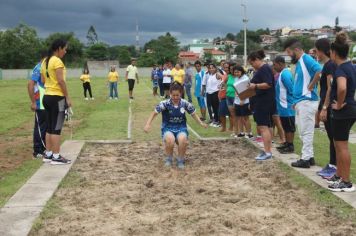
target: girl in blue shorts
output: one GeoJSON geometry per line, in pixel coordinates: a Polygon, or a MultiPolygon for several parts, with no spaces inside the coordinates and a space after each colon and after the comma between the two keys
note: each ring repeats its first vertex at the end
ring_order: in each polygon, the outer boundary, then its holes
{"type": "Polygon", "coordinates": [[[179,169],[184,169],[185,155],[188,143],[188,133],[185,113],[191,114],[194,119],[203,127],[206,128],[207,124],[203,123],[199,118],[195,111],[195,109],[193,105],[187,101],[181,98],[183,91],[183,86],[178,82],[173,82],[170,87],[170,99],[165,100],[160,102],[156,107],[154,112],[150,116],[143,130],[147,133],[150,130],[152,121],[159,113],[162,113],[162,123],[161,128],[162,136],[165,146],[165,152],[167,156],[164,164],[168,167],[172,166],[173,160],[173,155],[174,143],[177,143],[178,147],[178,157],[176,158],[176,162],[179,169]]]}

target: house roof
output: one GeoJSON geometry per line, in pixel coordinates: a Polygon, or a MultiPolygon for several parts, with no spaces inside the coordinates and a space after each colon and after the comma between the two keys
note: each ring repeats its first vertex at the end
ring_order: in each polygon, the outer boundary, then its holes
{"type": "Polygon", "coordinates": [[[208,49],[204,48],[204,51],[208,51],[213,55],[226,55],[226,53],[222,51],[214,49],[208,49]]]}

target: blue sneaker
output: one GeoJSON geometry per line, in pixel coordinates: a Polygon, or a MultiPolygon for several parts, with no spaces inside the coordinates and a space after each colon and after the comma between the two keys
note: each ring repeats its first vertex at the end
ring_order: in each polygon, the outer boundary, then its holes
{"type": "Polygon", "coordinates": [[[320,173],[323,173],[328,169],[329,165],[328,163],[326,166],[319,171],[315,172],[318,174],[316,175],[320,175],[320,173]]]}
{"type": "Polygon", "coordinates": [[[180,169],[184,169],[185,167],[185,163],[184,159],[177,158],[177,167],[180,169]]]}
{"type": "Polygon", "coordinates": [[[337,171],[335,167],[328,165],[328,166],[325,170],[318,173],[319,175],[319,176],[327,178],[333,176],[336,172],[337,171]]]}
{"type": "Polygon", "coordinates": [[[255,159],[257,161],[264,161],[272,158],[272,154],[270,153],[265,153],[264,151],[260,153],[255,159]]]}
{"type": "Polygon", "coordinates": [[[167,167],[171,167],[173,162],[173,161],[172,157],[167,157],[165,161],[165,166],[167,167]]]}

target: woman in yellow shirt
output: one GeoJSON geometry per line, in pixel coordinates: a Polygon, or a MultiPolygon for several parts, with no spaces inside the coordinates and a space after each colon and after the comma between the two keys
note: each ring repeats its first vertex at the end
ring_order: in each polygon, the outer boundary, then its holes
{"type": "Polygon", "coordinates": [[[93,100],[95,99],[92,97],[92,93],[90,81],[89,69],[87,68],[86,67],[83,71],[83,73],[80,78],[80,79],[83,83],[84,94],[85,100],[88,100],[87,95],[87,90],[89,93],[90,99],[93,100]]]}
{"type": "Polygon", "coordinates": [[[111,66],[111,69],[108,75],[108,79],[109,93],[109,99],[113,99],[113,98],[117,100],[118,98],[118,92],[117,87],[119,76],[118,72],[114,71],[116,70],[115,66],[111,66]]]}
{"type": "Polygon", "coordinates": [[[60,150],[60,144],[61,132],[65,117],[65,110],[71,106],[71,100],[70,100],[66,84],[66,69],[61,59],[66,54],[67,46],[67,42],[61,39],[57,39],[52,44],[49,50],[49,53],[46,59],[42,61],[41,70],[41,78],[45,86],[45,91],[43,99],[43,104],[45,108],[47,125],[46,138],[46,154],[42,161],[49,162],[55,165],[72,163],[70,161],[59,154],[60,150]]]}

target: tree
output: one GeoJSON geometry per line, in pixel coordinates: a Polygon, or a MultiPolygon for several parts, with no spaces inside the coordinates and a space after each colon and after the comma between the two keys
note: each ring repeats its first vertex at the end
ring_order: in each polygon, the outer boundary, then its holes
{"type": "Polygon", "coordinates": [[[95,44],[94,44],[87,48],[86,52],[89,59],[98,60],[106,60],[109,58],[109,54],[108,45],[104,43],[100,42],[95,44]]]}
{"type": "Polygon", "coordinates": [[[94,44],[97,43],[98,43],[98,36],[95,29],[93,25],[91,25],[88,30],[86,38],[87,38],[88,42],[88,44],[89,46],[94,44]]]}
{"type": "Polygon", "coordinates": [[[145,67],[154,66],[152,65],[157,64],[157,57],[156,59],[152,53],[142,53],[139,58],[137,62],[137,65],[141,67],[145,67]]]}
{"type": "Polygon", "coordinates": [[[66,40],[68,45],[67,52],[64,58],[63,59],[65,62],[67,66],[78,66],[83,64],[83,51],[84,45],[80,41],[78,38],[76,38],[73,32],[68,32],[70,33],[54,33],[48,36],[45,40],[44,44],[47,49],[48,49],[54,40],[58,39],[62,39],[66,40]]]}
{"type": "MultiPolygon", "coordinates": [[[[166,35],[162,36],[160,36],[156,39],[151,40],[147,43],[144,45],[144,49],[145,53],[150,52],[157,63],[162,64],[167,60],[171,60],[174,64],[177,60],[177,56],[179,51],[179,43],[176,38],[170,35],[170,33],[166,33],[166,35]]],[[[150,66],[152,65],[148,65],[146,66],[150,66]]],[[[147,57],[147,55],[144,56],[147,57]]]]}
{"type": "Polygon", "coordinates": [[[128,48],[128,46],[123,46],[115,45],[117,46],[110,47],[108,48],[109,58],[111,60],[119,60],[120,64],[128,65],[131,61],[131,54],[128,48]]]}
{"type": "Polygon", "coordinates": [[[227,35],[225,37],[226,40],[234,41],[235,39],[235,35],[231,33],[227,33],[227,35]]]}
{"type": "Polygon", "coordinates": [[[24,68],[31,68],[39,61],[40,57],[40,51],[42,47],[42,41],[38,38],[36,30],[32,28],[25,24],[21,23],[16,27],[12,29],[8,29],[0,34],[0,68],[9,68],[13,69],[24,68]]]}

